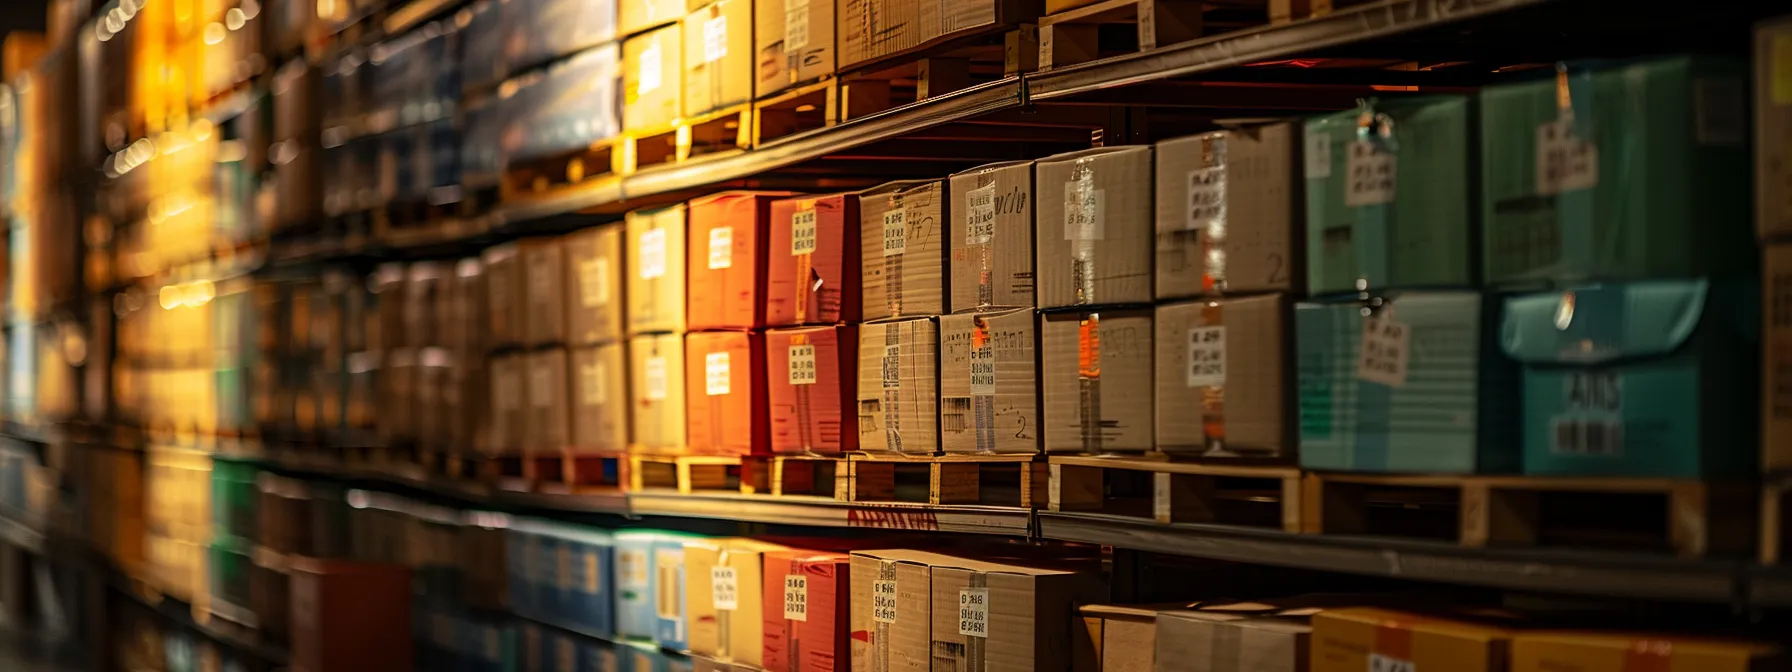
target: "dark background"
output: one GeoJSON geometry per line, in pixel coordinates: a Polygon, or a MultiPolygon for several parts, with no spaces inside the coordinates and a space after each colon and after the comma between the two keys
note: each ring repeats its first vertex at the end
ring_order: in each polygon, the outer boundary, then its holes
{"type": "Polygon", "coordinates": [[[24,31],[41,32],[45,30],[45,21],[47,0],[0,0],[0,35],[15,31],[24,31]]]}

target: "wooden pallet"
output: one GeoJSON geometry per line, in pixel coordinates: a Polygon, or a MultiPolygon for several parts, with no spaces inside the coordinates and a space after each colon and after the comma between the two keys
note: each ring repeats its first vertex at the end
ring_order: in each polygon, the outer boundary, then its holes
{"type": "Polygon", "coordinates": [[[982,28],[901,53],[878,58],[843,71],[837,76],[836,113],[840,121],[849,121],[1035,69],[1040,33],[1030,17],[1027,23],[1012,23],[982,28]]]}
{"type": "Polygon", "coordinates": [[[531,452],[529,470],[537,489],[544,493],[563,494],[615,491],[629,483],[628,473],[629,461],[623,452],[599,452],[565,449],[554,452],[531,452]]]}
{"type": "Polygon", "coordinates": [[[976,455],[966,454],[919,456],[896,453],[866,453],[852,453],[848,460],[847,500],[855,502],[904,502],[936,505],[955,504],[1032,507],[1045,503],[1047,482],[1045,464],[1034,455],[976,455]]]}
{"type": "Polygon", "coordinates": [[[1761,521],[1760,558],[1762,564],[1780,564],[1785,558],[1785,544],[1792,539],[1792,477],[1785,476],[1775,477],[1769,476],[1763,487],[1760,517],[1761,521]]]}
{"type": "Polygon", "coordinates": [[[1148,51],[1158,47],[1196,39],[1202,35],[1205,18],[1201,0],[1106,0],[1101,2],[1042,17],[1039,23],[1038,69],[1046,70],[1094,60],[1103,56],[1104,46],[1100,38],[1100,26],[1107,24],[1130,24],[1136,26],[1136,45],[1123,45],[1122,50],[1148,51]]]}
{"type": "Polygon", "coordinates": [[[840,88],[835,80],[829,78],[818,82],[789,89],[755,102],[753,106],[753,146],[757,147],[797,134],[833,126],[840,122],[838,96],[840,88]]]}
{"type": "Polygon", "coordinates": [[[498,189],[497,198],[502,201],[521,199],[562,189],[608,179],[625,172],[622,157],[625,140],[621,138],[611,138],[593,143],[581,149],[523,161],[513,161],[506,167],[498,189]]]}
{"type": "Polygon", "coordinates": [[[622,144],[621,154],[615,172],[626,175],[659,165],[676,164],[703,157],[752,149],[754,104],[748,103],[676,121],[668,126],[624,134],[619,140],[622,144]]]}
{"type": "Polygon", "coordinates": [[[1302,497],[1300,470],[1291,466],[1228,462],[1176,462],[1162,456],[1118,457],[1074,456],[1050,456],[1050,511],[1081,511],[1148,519],[1161,523],[1218,523],[1299,531],[1302,497]]]}
{"type": "Polygon", "coordinates": [[[778,455],[776,456],[747,458],[747,464],[753,473],[742,481],[742,494],[765,494],[776,497],[821,497],[844,501],[848,501],[848,457],[844,455],[778,455]]]}
{"type": "Polygon", "coordinates": [[[1302,531],[1311,534],[1363,534],[1441,538],[1469,547],[1508,546],[1561,546],[1666,550],[1684,558],[1753,553],[1757,531],[1758,489],[1748,484],[1714,484],[1693,480],[1646,478],[1589,478],[1518,476],[1416,476],[1326,473],[1306,475],[1303,484],[1302,531]]]}
{"type": "Polygon", "coordinates": [[[505,490],[525,492],[534,490],[536,482],[530,462],[524,455],[511,453],[494,455],[474,454],[447,454],[445,473],[451,478],[477,482],[487,486],[505,490]]]}
{"type": "Polygon", "coordinates": [[[628,489],[632,492],[653,489],[671,489],[683,494],[698,492],[716,492],[739,493],[743,477],[742,456],[660,455],[630,454],[628,458],[628,489]]]}
{"type": "Polygon", "coordinates": [[[1357,5],[1366,4],[1372,0],[1269,0],[1268,5],[1270,23],[1274,25],[1284,24],[1301,19],[1321,17],[1329,14],[1336,10],[1357,5]]]}

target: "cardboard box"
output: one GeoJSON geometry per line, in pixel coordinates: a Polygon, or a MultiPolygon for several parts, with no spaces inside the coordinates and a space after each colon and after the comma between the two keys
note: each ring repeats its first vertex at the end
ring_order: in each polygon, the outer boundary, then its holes
{"type": "Polygon", "coordinates": [[[684,339],[679,333],[633,337],[629,344],[630,375],[629,384],[630,405],[631,451],[666,454],[682,454],[688,450],[686,442],[686,389],[684,339]]]}
{"type": "Polygon", "coordinates": [[[571,445],[581,450],[622,451],[628,446],[628,367],[624,343],[612,343],[594,347],[574,349],[571,354],[572,400],[571,404],[572,422],[571,445]]]}
{"type": "Polygon", "coordinates": [[[1158,305],[1155,316],[1156,444],[1165,453],[1199,456],[1246,456],[1272,458],[1291,455],[1295,447],[1291,413],[1295,400],[1291,301],[1283,294],[1264,295],[1158,305]]]}
{"type": "Polygon", "coordinates": [[[623,45],[623,130],[649,132],[667,128],[681,116],[684,104],[682,27],[678,25],[669,25],[627,38],[623,45]]]}
{"type": "Polygon", "coordinates": [[[751,329],[765,326],[769,210],[773,200],[791,195],[787,192],[723,192],[688,202],[689,245],[686,264],[688,278],[687,327],[694,330],[715,329],[751,329]]]}
{"type": "Polygon", "coordinates": [[[623,226],[607,225],[583,230],[565,236],[562,241],[565,258],[565,311],[567,326],[567,340],[569,345],[616,343],[624,337],[623,306],[625,301],[622,295],[624,272],[622,241],[624,235],[623,226]]]}
{"type": "Polygon", "coordinates": [[[1208,662],[1211,672],[1304,672],[1309,668],[1311,626],[1306,616],[1280,616],[1274,613],[1257,615],[1207,611],[1172,611],[1158,611],[1156,618],[1156,669],[1168,672],[1192,660],[1208,662]]]}
{"type": "Polygon", "coordinates": [[[683,20],[683,117],[693,117],[752,100],[754,76],[753,6],[751,0],[717,0],[692,11],[683,20]]]}
{"type": "Polygon", "coordinates": [[[916,454],[933,454],[939,451],[938,412],[938,325],[934,318],[918,318],[888,322],[867,323],[860,326],[858,372],[856,395],[860,447],[865,450],[905,452],[916,454]]]}
{"type": "Polygon", "coordinates": [[[491,433],[490,444],[483,446],[490,455],[519,454],[528,442],[527,432],[528,410],[524,381],[527,366],[526,357],[522,355],[503,355],[492,358],[490,372],[491,380],[490,397],[491,419],[491,433]]]}
{"type": "Polygon", "coordinates": [[[1311,672],[1360,672],[1366,669],[1433,669],[1466,672],[1499,672],[1506,669],[1511,633],[1506,629],[1464,621],[1458,621],[1375,608],[1357,607],[1323,611],[1313,617],[1311,672]]]}
{"type": "Polygon", "coordinates": [[[932,565],[953,563],[959,559],[923,551],[899,549],[887,550],[855,551],[850,555],[850,617],[852,670],[884,670],[917,672],[931,669],[932,614],[932,565]]]}
{"type": "Polygon", "coordinates": [[[951,295],[950,307],[955,312],[1011,307],[1031,307],[1035,305],[1033,255],[1033,161],[1019,161],[986,165],[950,176],[951,229],[948,233],[951,295]]]}
{"type": "Polygon", "coordinates": [[[1556,670],[1572,670],[1576,672],[1632,672],[1636,670],[1662,670],[1670,672],[1753,672],[1783,668],[1787,661],[1782,648],[1765,642],[1652,634],[1557,631],[1516,633],[1511,640],[1511,672],[1550,672],[1556,670]]]}
{"type": "Polygon", "coordinates": [[[527,306],[523,312],[525,324],[524,339],[526,344],[535,346],[561,343],[566,340],[565,308],[566,304],[564,288],[565,270],[559,240],[554,238],[531,238],[518,241],[523,269],[521,275],[526,283],[525,298],[527,306]]]}
{"type": "Polygon", "coordinates": [[[756,0],[754,7],[755,20],[754,47],[756,76],[755,96],[762,99],[799,83],[811,82],[835,74],[834,2],[808,0],[756,0]]]}
{"type": "Polygon", "coordinates": [[[683,203],[659,209],[632,211],[626,217],[627,279],[623,284],[627,298],[628,333],[632,336],[647,333],[681,331],[685,329],[686,246],[686,210],[683,203]]]}
{"type": "Polygon", "coordinates": [[[1079,604],[1104,599],[1107,593],[1098,574],[974,560],[955,559],[948,563],[935,562],[931,574],[931,646],[937,665],[942,657],[954,669],[1072,670],[1072,624],[1079,604]]]}
{"type": "Polygon", "coordinates": [[[848,323],[860,321],[860,229],[859,196],[855,192],[811,197],[799,197],[774,201],[771,206],[767,271],[765,323],[770,326],[848,323]]]}
{"type": "Polygon", "coordinates": [[[999,312],[948,315],[940,317],[940,423],[943,451],[949,453],[1036,453],[1040,449],[1034,315],[1030,307],[999,312]]]}
{"type": "Polygon", "coordinates": [[[429,262],[415,262],[405,266],[402,309],[404,320],[403,334],[406,345],[413,348],[421,348],[442,345],[444,336],[439,318],[442,306],[442,296],[445,292],[445,268],[440,264],[429,262]]]}
{"type": "Polygon", "coordinates": [[[291,665],[294,672],[374,672],[412,668],[411,572],[404,566],[327,560],[293,556],[289,567],[292,635],[291,665]]]}
{"type": "Polygon", "coordinates": [[[851,598],[850,556],[838,553],[793,549],[766,552],[763,558],[762,608],[763,659],[761,663],[764,669],[803,672],[845,672],[851,669],[852,660],[849,654],[851,598]]]}
{"type": "Polygon", "coordinates": [[[1156,254],[1155,295],[1158,300],[1222,293],[1295,291],[1304,287],[1304,259],[1295,245],[1304,213],[1296,168],[1300,130],[1292,124],[1280,124],[1204,134],[1163,141],[1156,145],[1156,254]]]}
{"type": "Polygon", "coordinates": [[[687,403],[686,413],[689,451],[698,454],[744,455],[767,452],[768,448],[768,414],[766,407],[764,337],[762,333],[739,332],[693,332],[686,336],[685,386],[687,403]]]}
{"type": "MultiPolygon", "coordinates": [[[[377,317],[369,343],[369,348],[382,350],[407,347],[409,342],[405,335],[405,328],[410,321],[407,311],[410,304],[406,284],[409,278],[403,263],[386,263],[377,267],[369,280],[372,292],[378,302],[375,313],[377,317]]],[[[296,292],[291,299],[292,315],[289,326],[295,331],[288,337],[293,341],[292,346],[303,346],[307,340],[303,330],[309,326],[308,310],[310,295],[305,292],[296,292]]]]}
{"type": "MultiPolygon", "coordinates": [[[[490,344],[488,309],[489,299],[484,268],[477,257],[462,259],[456,262],[448,291],[451,305],[451,325],[443,343],[460,354],[483,354],[490,344]]],[[[357,312],[352,305],[358,295],[348,292],[347,297],[351,307],[346,311],[351,316],[344,318],[350,334],[359,332],[352,314],[357,312]]],[[[359,344],[350,344],[346,349],[351,352],[359,348],[359,344]]]]}
{"type": "MultiPolygon", "coordinates": [[[[1082,672],[1150,672],[1154,671],[1158,644],[1157,633],[1158,607],[1133,605],[1097,605],[1081,605],[1073,637],[1076,650],[1072,654],[1072,669],[1082,672]]],[[[1179,658],[1179,664],[1186,666],[1191,658],[1179,658]]]]}
{"type": "Polygon", "coordinates": [[[508,243],[483,250],[482,256],[487,294],[487,309],[490,344],[494,346],[520,345],[526,342],[528,297],[522,270],[521,249],[518,243],[508,243]]]}
{"type": "Polygon", "coordinates": [[[544,451],[557,455],[559,450],[570,445],[571,428],[569,399],[568,356],[564,349],[555,348],[525,355],[528,369],[527,400],[526,443],[531,451],[544,451]]]}
{"type": "Polygon", "coordinates": [[[681,20],[689,10],[684,0],[619,0],[618,4],[617,33],[621,35],[634,35],[645,30],[681,20]]]}
{"type": "Polygon", "coordinates": [[[657,614],[655,599],[657,594],[656,583],[658,576],[653,564],[653,547],[659,533],[651,531],[624,531],[613,534],[615,563],[614,589],[615,631],[619,638],[638,639],[650,639],[654,636],[657,614]]]}
{"type": "Polygon", "coordinates": [[[863,316],[866,320],[947,313],[944,289],[945,252],[943,247],[941,223],[948,213],[945,182],[937,180],[891,182],[860,193],[863,316]]]}
{"type": "Polygon", "coordinates": [[[764,666],[763,632],[764,628],[763,560],[766,553],[789,550],[779,545],[751,540],[731,539],[687,540],[684,547],[685,571],[687,576],[686,613],[690,625],[689,648],[692,653],[759,669],[764,666]]]}
{"type": "Polygon", "coordinates": [[[1762,438],[1763,470],[1776,474],[1792,468],[1792,311],[1775,308],[1792,305],[1792,245],[1766,245],[1764,249],[1762,308],[1763,323],[1762,402],[1762,438]]]}
{"type": "Polygon", "coordinates": [[[1149,308],[1090,312],[1049,313],[1041,315],[1041,386],[1043,390],[1044,448],[1047,453],[1074,453],[1149,452],[1154,446],[1151,392],[1154,375],[1152,338],[1154,334],[1152,312],[1149,308]]]}
{"type": "Polygon", "coordinates": [[[859,328],[855,325],[841,325],[774,329],[766,332],[767,400],[770,418],[769,446],[772,453],[820,453],[834,454],[858,449],[858,433],[854,416],[858,370],[859,328]]]}
{"type": "Polygon", "coordinates": [[[1153,298],[1152,260],[1153,252],[1152,148],[1146,145],[1090,149],[1052,156],[1036,162],[1036,244],[1037,308],[1150,302],[1153,298]]]}
{"type": "Polygon", "coordinates": [[[1780,238],[1792,232],[1792,87],[1786,84],[1792,77],[1779,53],[1780,45],[1792,38],[1792,16],[1758,22],[1755,30],[1754,81],[1755,205],[1757,233],[1764,239],[1780,238]]]}
{"type": "Polygon", "coordinates": [[[838,37],[839,69],[844,72],[848,68],[931,44],[936,44],[985,26],[1034,22],[1039,16],[1040,4],[1015,0],[849,0],[839,5],[835,33],[838,37]]]}

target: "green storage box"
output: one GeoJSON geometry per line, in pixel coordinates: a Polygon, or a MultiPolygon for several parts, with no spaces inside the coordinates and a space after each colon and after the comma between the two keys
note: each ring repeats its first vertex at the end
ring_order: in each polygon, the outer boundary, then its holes
{"type": "Polygon", "coordinates": [[[1748,131],[1744,68],[1739,60],[1679,57],[1621,65],[1569,66],[1557,77],[1487,88],[1482,94],[1481,137],[1485,277],[1488,283],[1512,286],[1587,281],[1703,276],[1755,267],[1750,214],[1750,154],[1744,142],[1748,131]],[[1572,105],[1564,110],[1557,100],[1563,86],[1572,105]]]}
{"type": "Polygon", "coordinates": [[[225,537],[234,537],[254,544],[258,539],[259,508],[260,496],[258,478],[261,470],[256,462],[215,454],[211,473],[212,489],[213,524],[216,534],[225,537]]]}
{"type": "Polygon", "coordinates": [[[1304,152],[1308,248],[1308,290],[1313,296],[1389,288],[1470,287],[1474,281],[1470,254],[1473,208],[1470,168],[1471,99],[1458,96],[1375,101],[1361,109],[1309,119],[1305,126],[1304,152]],[[1359,121],[1365,111],[1371,112],[1370,132],[1359,133],[1359,121]]]}
{"type": "Polygon", "coordinates": [[[210,557],[207,566],[209,588],[213,600],[227,603],[226,612],[234,608],[233,615],[241,619],[237,612],[246,612],[252,602],[251,573],[252,562],[249,545],[239,540],[231,539],[221,539],[212,543],[209,548],[210,557]]]}

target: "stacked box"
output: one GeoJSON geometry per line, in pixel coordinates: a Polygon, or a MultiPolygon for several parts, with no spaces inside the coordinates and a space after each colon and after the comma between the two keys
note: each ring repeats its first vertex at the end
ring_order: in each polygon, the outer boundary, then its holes
{"type": "Polygon", "coordinates": [[[949,177],[950,196],[955,205],[951,209],[951,229],[948,233],[951,295],[951,307],[954,312],[1034,306],[1033,229],[1033,161],[1019,161],[984,165],[949,177]]]}
{"type": "Polygon", "coordinates": [[[659,534],[649,531],[621,531],[614,534],[614,592],[615,632],[619,638],[651,640],[655,636],[659,574],[653,563],[653,548],[659,534]]]}
{"type": "Polygon", "coordinates": [[[1158,449],[1171,455],[1281,457],[1293,453],[1292,419],[1288,411],[1294,407],[1293,331],[1290,327],[1291,305],[1284,294],[1263,295],[1158,305],[1155,315],[1156,442],[1158,449]]]}
{"type": "Polygon", "coordinates": [[[569,393],[568,352],[562,349],[554,348],[525,355],[527,385],[525,393],[527,408],[523,415],[526,419],[524,423],[523,440],[529,450],[554,454],[571,444],[571,408],[569,393]]]}
{"type": "Polygon", "coordinates": [[[855,322],[860,319],[860,229],[859,196],[855,192],[818,196],[781,199],[771,203],[766,270],[765,323],[770,326],[855,322]]]}
{"type": "Polygon", "coordinates": [[[294,671],[315,672],[323,671],[366,672],[412,668],[410,572],[401,566],[296,558],[290,563],[293,605],[307,605],[311,608],[293,610],[291,659],[294,671]]]}
{"type": "Polygon", "coordinates": [[[623,285],[627,301],[628,333],[633,336],[647,333],[684,331],[686,324],[686,207],[681,204],[653,210],[639,210],[627,213],[625,246],[627,251],[626,268],[630,270],[623,285]]]}
{"type": "Polygon", "coordinates": [[[751,101],[755,79],[754,28],[753,3],[749,0],[716,0],[689,13],[682,21],[684,57],[682,115],[693,117],[751,101]]]}
{"type": "Polygon", "coordinates": [[[859,330],[856,324],[772,329],[765,333],[766,387],[766,404],[769,417],[769,448],[772,453],[833,454],[856,450],[859,444],[856,424],[849,425],[856,400],[858,365],[859,330]]]}
{"type": "Polygon", "coordinates": [[[1040,14],[1040,4],[1002,0],[945,0],[937,2],[917,0],[860,0],[839,5],[835,33],[838,37],[839,68],[844,71],[855,66],[868,65],[884,58],[906,53],[915,48],[944,41],[989,26],[1035,23],[1040,14]]]}
{"type": "Polygon", "coordinates": [[[939,371],[941,448],[947,453],[1036,453],[1040,449],[1034,315],[1030,308],[972,314],[960,313],[940,317],[939,371]]]}
{"type": "Polygon", "coordinates": [[[831,76],[835,73],[834,3],[805,0],[759,0],[754,3],[754,52],[757,56],[755,98],[765,98],[793,86],[831,76]]]}
{"type": "Polygon", "coordinates": [[[691,244],[687,247],[688,290],[687,327],[694,330],[715,329],[756,329],[766,324],[766,304],[767,262],[771,205],[774,200],[791,195],[786,192],[725,192],[690,201],[688,205],[688,227],[691,244]]]}
{"type": "MultiPolygon", "coordinates": [[[[619,134],[623,123],[616,111],[619,107],[617,92],[622,64],[622,50],[617,44],[605,44],[581,52],[551,66],[540,80],[534,82],[514,100],[527,102],[506,106],[511,113],[507,130],[521,135],[515,145],[503,148],[507,159],[523,160],[562,155],[605,141],[619,134]]],[[[529,0],[561,5],[585,3],[589,0],[529,0]]],[[[539,44],[538,39],[530,38],[512,44],[539,44]]]]}
{"type": "Polygon", "coordinates": [[[699,454],[744,455],[765,452],[769,445],[764,334],[755,332],[692,332],[685,337],[685,372],[687,439],[690,451],[699,454]]]}
{"type": "Polygon", "coordinates": [[[652,548],[651,570],[655,573],[653,600],[655,606],[654,641],[665,649],[684,650],[688,648],[689,623],[685,609],[686,579],[684,556],[684,539],[679,535],[663,534],[655,539],[652,548]]]}
{"type": "Polygon", "coordinates": [[[863,319],[872,319],[936,315],[948,312],[945,291],[945,249],[942,243],[942,223],[949,211],[944,200],[948,192],[941,180],[891,182],[860,193],[861,284],[863,319]]]}
{"type": "Polygon", "coordinates": [[[572,415],[571,443],[575,448],[605,451],[621,451],[628,446],[628,418],[630,406],[627,402],[628,364],[625,345],[619,342],[592,347],[574,349],[571,354],[572,397],[569,403],[572,415]]]}
{"type": "Polygon", "coordinates": [[[933,454],[939,451],[938,370],[939,327],[935,318],[917,318],[896,321],[867,323],[860,326],[857,387],[856,391],[860,448],[865,450],[888,451],[916,454],[933,454]]]}
{"type": "Polygon", "coordinates": [[[1295,247],[1301,214],[1300,187],[1297,177],[1299,130],[1287,123],[1204,134],[1163,141],[1156,145],[1156,254],[1155,293],[1158,300],[1196,297],[1216,293],[1285,292],[1304,287],[1305,279],[1297,272],[1303,265],[1295,247]]]}
{"type": "Polygon", "coordinates": [[[618,0],[617,33],[621,35],[635,35],[648,29],[681,20],[692,7],[687,7],[685,0],[618,0]]]}
{"type": "Polygon", "coordinates": [[[1150,451],[1154,448],[1152,403],[1145,396],[1151,395],[1154,376],[1152,339],[1154,334],[1152,311],[1148,308],[1042,314],[1040,328],[1040,383],[1044,413],[1042,422],[1044,450],[1049,453],[1134,453],[1150,451]]]}
{"type": "MultiPolygon", "coordinates": [[[[501,5],[508,20],[501,26],[502,62],[509,68],[521,70],[613,40],[617,36],[618,3],[614,0],[512,0],[501,5]]],[[[463,44],[471,51],[470,39],[463,36],[463,44]]]]}
{"type": "Polygon", "coordinates": [[[686,363],[684,338],[677,333],[633,337],[629,343],[630,442],[631,450],[652,453],[680,453],[687,449],[686,434],[686,363]]]}
{"type": "MultiPolygon", "coordinates": [[[[622,127],[625,132],[649,132],[668,127],[681,115],[683,107],[682,28],[676,25],[662,27],[628,38],[623,44],[622,84],[623,88],[622,127]]],[[[651,6],[659,2],[642,3],[651,6]]]]}
{"type": "Polygon", "coordinates": [[[583,345],[619,342],[626,332],[623,317],[623,226],[605,225],[579,231],[562,237],[562,246],[565,257],[564,295],[565,301],[566,336],[569,344],[583,345]]]}
{"type": "Polygon", "coordinates": [[[849,619],[851,609],[850,556],[836,553],[792,549],[765,553],[763,561],[763,668],[773,670],[800,670],[804,672],[832,672],[849,669],[851,662],[848,650],[851,633],[849,619]]]}
{"type": "Polygon", "coordinates": [[[949,563],[935,564],[931,576],[931,648],[938,663],[944,657],[954,669],[981,663],[989,669],[1071,670],[1071,632],[1078,605],[1106,599],[1107,591],[1098,573],[1002,563],[956,559],[949,563]]]}
{"type": "Polygon", "coordinates": [[[764,621],[762,605],[767,596],[762,589],[763,561],[768,553],[789,550],[782,546],[746,539],[688,540],[683,547],[686,576],[685,611],[690,624],[689,648],[692,653],[759,669],[764,667],[764,621]]]}
{"type": "Polygon", "coordinates": [[[1152,247],[1153,243],[1152,148],[1148,146],[1123,146],[1079,151],[1040,159],[1035,165],[1037,201],[1035,234],[1037,287],[1036,306],[1043,309],[1082,306],[1149,303],[1152,299],[1152,247]]]}
{"type": "Polygon", "coordinates": [[[1511,669],[1515,672],[1541,672],[1549,670],[1574,669],[1589,672],[1624,672],[1644,665],[1670,670],[1693,669],[1712,672],[1747,672],[1773,668],[1786,662],[1785,649],[1768,641],[1664,635],[1653,633],[1542,630],[1514,633],[1510,643],[1511,669]]]}
{"type": "Polygon", "coordinates": [[[513,564],[509,572],[522,577],[520,584],[531,598],[526,606],[517,605],[518,612],[529,618],[598,637],[611,637],[616,630],[612,565],[614,540],[608,532],[530,519],[512,520],[509,544],[521,545],[522,553],[516,553],[526,564],[513,564]]]}
{"type": "Polygon", "coordinates": [[[1443,669],[1467,672],[1499,672],[1506,669],[1512,633],[1504,628],[1465,620],[1451,620],[1430,616],[1366,607],[1323,610],[1312,618],[1311,672],[1356,672],[1366,669],[1443,669]]]}

